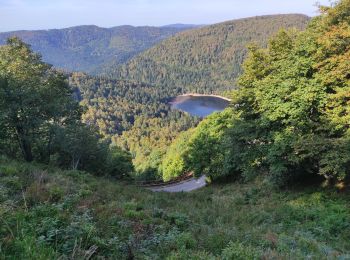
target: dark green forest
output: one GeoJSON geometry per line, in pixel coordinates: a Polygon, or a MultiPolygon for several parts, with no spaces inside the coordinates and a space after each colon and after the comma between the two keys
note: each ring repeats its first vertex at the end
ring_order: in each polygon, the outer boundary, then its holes
{"type": "Polygon", "coordinates": [[[92,76],[81,72],[63,72],[43,61],[43,57],[17,37],[8,38],[6,45],[0,46],[0,259],[271,259],[350,259],[350,0],[341,0],[328,7],[320,6],[320,15],[311,19],[301,15],[285,15],[257,17],[228,22],[180,33],[133,59],[123,68],[105,67],[104,74],[92,76]],[[218,93],[231,97],[229,108],[202,119],[170,108],[169,101],[183,92],[218,93]],[[172,180],[186,173],[192,173],[196,177],[205,175],[208,186],[196,191],[175,193],[153,192],[138,181],[172,180]]]}
{"type": "Polygon", "coordinates": [[[184,93],[192,92],[197,93],[215,93],[219,94],[227,90],[232,90],[236,85],[235,79],[242,73],[241,65],[246,56],[246,45],[251,42],[255,42],[262,47],[266,46],[269,37],[276,33],[280,28],[291,28],[304,29],[309,21],[309,17],[302,15],[274,15],[270,16],[262,16],[230,21],[198,29],[180,33],[166,40],[132,59],[123,66],[109,71],[108,75],[117,75],[123,78],[140,81],[167,88],[180,87],[184,93]]]}
{"type": "Polygon", "coordinates": [[[151,47],[163,40],[181,31],[196,27],[189,25],[189,26],[180,27],[147,27],[119,26],[111,28],[103,28],[95,26],[78,26],[69,28],[61,29],[30,31],[21,31],[0,33],[0,45],[6,44],[7,38],[16,36],[32,46],[33,50],[41,53],[45,62],[52,64],[56,67],[70,71],[80,71],[92,73],[97,73],[103,71],[106,67],[121,65],[134,56],[151,47]]]}

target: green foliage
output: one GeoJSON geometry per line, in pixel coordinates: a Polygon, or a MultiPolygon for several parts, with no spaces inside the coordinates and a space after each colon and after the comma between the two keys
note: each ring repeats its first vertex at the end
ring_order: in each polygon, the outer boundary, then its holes
{"type": "Polygon", "coordinates": [[[217,258],[210,254],[204,251],[198,251],[184,250],[180,250],[176,252],[172,252],[172,254],[166,258],[168,259],[166,260],[185,260],[189,259],[198,260],[213,260],[217,259],[217,258]]]}
{"type": "Polygon", "coordinates": [[[17,38],[11,38],[5,46],[0,47],[0,114],[2,123],[4,127],[2,130],[7,138],[13,140],[17,139],[20,150],[25,160],[30,161],[34,160],[33,151],[35,144],[39,150],[45,145],[45,154],[50,155],[50,150],[51,134],[54,128],[66,125],[80,117],[80,113],[78,105],[73,99],[71,95],[71,91],[63,75],[50,69],[49,65],[42,62],[40,56],[32,52],[30,48],[17,38]]]}
{"type": "Polygon", "coordinates": [[[50,30],[28,31],[21,31],[0,33],[0,43],[1,45],[6,43],[7,38],[16,36],[32,46],[34,50],[41,53],[45,61],[57,67],[71,71],[82,71],[94,73],[103,71],[106,67],[113,66],[117,66],[123,64],[131,58],[161,41],[181,31],[192,28],[190,25],[183,28],[167,27],[143,27],[121,26],[110,28],[102,28],[95,26],[77,26],[69,28],[50,30]]]}
{"type": "Polygon", "coordinates": [[[250,246],[246,246],[242,243],[235,242],[231,242],[223,251],[222,255],[222,259],[227,260],[235,260],[233,259],[242,260],[249,260],[260,259],[260,255],[259,251],[254,248],[250,246]]]}
{"type": "MultiPolygon", "coordinates": [[[[70,84],[75,90],[76,95],[87,108],[83,116],[84,122],[97,126],[101,134],[132,154],[135,167],[137,173],[135,177],[141,179],[156,179],[160,178],[169,179],[182,174],[184,169],[181,159],[182,155],[173,160],[168,156],[164,164],[162,161],[172,141],[182,132],[196,125],[199,120],[178,111],[172,111],[168,103],[171,99],[186,91],[194,91],[200,93],[222,92],[226,89],[231,89],[233,80],[241,71],[240,64],[245,54],[244,45],[251,39],[259,40],[264,46],[268,35],[274,34],[281,25],[292,26],[303,28],[308,18],[304,16],[290,15],[292,16],[277,16],[253,18],[224,23],[178,35],[168,40],[137,58],[128,65],[136,71],[131,71],[126,67],[119,76],[133,80],[134,81],[116,80],[106,77],[90,77],[80,73],[73,73],[70,77],[70,84]],[[159,69],[140,61],[144,56],[147,61],[159,58],[159,69]],[[160,172],[166,170],[166,177],[160,172]],[[204,47],[213,44],[212,48],[204,47]],[[235,68],[232,74],[232,63],[235,68]],[[171,167],[172,162],[177,163],[171,167]],[[147,57],[152,54],[152,59],[147,57]]],[[[114,72],[105,74],[116,76],[114,72]]]]}
{"type": "Polygon", "coordinates": [[[187,155],[189,146],[188,143],[193,133],[193,128],[187,131],[180,134],[169,147],[162,161],[161,169],[163,181],[168,181],[172,179],[180,176],[187,172],[187,163],[185,158],[187,155]]]}
{"type": "Polygon", "coordinates": [[[125,132],[119,137],[112,138],[120,146],[130,151],[134,157],[133,161],[138,172],[138,177],[144,178],[148,176],[152,179],[161,177],[160,170],[163,158],[169,146],[181,131],[182,132],[195,125],[199,120],[198,118],[194,118],[177,111],[170,111],[167,116],[156,118],[139,117],[135,122],[133,127],[128,131],[125,132]]]}
{"type": "Polygon", "coordinates": [[[115,80],[104,77],[91,77],[81,73],[73,73],[70,77],[70,85],[75,89],[75,93],[83,105],[88,107],[83,116],[84,123],[97,126],[101,135],[132,154],[133,162],[135,166],[137,173],[134,177],[140,179],[151,179],[160,178],[159,166],[168,147],[180,132],[184,131],[196,125],[199,119],[190,116],[180,111],[172,110],[169,104],[171,99],[179,94],[178,88],[170,89],[164,89],[140,83],[120,80],[115,80]]]}
{"type": "Polygon", "coordinates": [[[66,169],[69,164],[69,168],[75,170],[79,169],[88,171],[98,175],[106,175],[120,179],[122,178],[129,177],[134,170],[131,155],[127,152],[118,147],[109,145],[107,141],[102,140],[96,129],[82,123],[71,125],[61,130],[57,136],[55,142],[58,143],[57,148],[57,153],[52,157],[56,158],[50,162],[66,169]]]}
{"type": "Polygon", "coordinates": [[[167,181],[182,175],[187,172],[193,172],[195,176],[205,175],[213,179],[221,177],[226,174],[223,171],[222,165],[224,164],[225,152],[223,139],[225,134],[232,126],[235,117],[232,109],[228,108],[222,112],[213,114],[204,119],[195,129],[191,129],[179,135],[179,136],[168,149],[162,163],[162,168],[163,180],[167,181]]]}
{"type": "MultiPolygon", "coordinates": [[[[123,66],[116,69],[118,75],[123,78],[135,80],[147,83],[169,89],[175,88],[180,88],[182,92],[207,93],[221,93],[226,90],[233,90],[236,78],[242,73],[241,65],[246,55],[246,44],[253,41],[265,46],[269,37],[277,32],[281,27],[290,28],[295,27],[299,29],[304,29],[310,18],[302,15],[277,15],[275,16],[264,16],[230,21],[180,33],[164,41],[132,59],[123,66]]],[[[114,75],[116,70],[112,68],[109,74],[114,75]]]]}
{"type": "Polygon", "coordinates": [[[127,152],[118,147],[114,146],[112,146],[109,151],[106,163],[106,168],[105,173],[110,176],[118,178],[123,178],[128,176],[128,174],[132,173],[134,170],[132,162],[132,158],[130,154],[127,152]]]}
{"type": "Polygon", "coordinates": [[[98,169],[94,169],[93,164],[95,163],[99,164],[99,161],[103,160],[103,158],[107,156],[104,153],[109,149],[99,142],[99,138],[97,133],[91,128],[83,124],[79,123],[78,124],[70,125],[61,130],[59,134],[56,136],[57,140],[55,140],[59,145],[59,152],[58,152],[60,163],[63,166],[71,164],[71,169],[75,170],[79,168],[82,169],[89,169],[98,172],[98,169]]]}
{"type": "MultiPolygon", "coordinates": [[[[260,175],[266,175],[271,182],[282,185],[320,175],[328,180],[345,181],[350,177],[349,114],[349,75],[348,71],[350,28],[350,12],[348,0],[344,0],[325,10],[321,16],[313,19],[306,31],[282,30],[270,40],[267,49],[260,49],[254,45],[250,45],[248,57],[243,66],[244,72],[238,82],[240,87],[232,93],[233,116],[231,124],[223,134],[213,138],[198,127],[197,147],[189,152],[189,157],[194,156],[193,162],[198,164],[196,173],[217,177],[228,175],[236,176],[240,175],[246,179],[250,179],[260,175]],[[206,168],[205,164],[212,160],[214,168],[206,168]],[[211,151],[209,147],[214,147],[211,151]]],[[[221,133],[214,128],[214,133],[221,133]]]]}
{"type": "MultiPolygon", "coordinates": [[[[345,1],[340,1],[338,4],[313,21],[305,32],[283,31],[271,39],[267,50],[262,51],[255,48],[251,49],[251,53],[244,66],[245,72],[240,80],[241,88],[237,96],[236,103],[244,121],[258,133],[253,142],[244,149],[243,153],[248,150],[262,150],[260,154],[251,158],[269,171],[272,179],[278,183],[285,183],[301,174],[319,173],[327,178],[335,178],[339,180],[344,180],[348,174],[347,170],[350,160],[345,118],[347,117],[346,104],[338,99],[347,90],[348,81],[346,77],[337,78],[338,73],[347,73],[338,71],[347,62],[343,59],[349,52],[347,47],[341,44],[346,38],[349,32],[349,25],[345,26],[343,22],[333,20],[334,15],[348,13],[345,1]],[[243,103],[250,106],[238,106],[243,103]],[[338,118],[340,114],[344,115],[342,119],[338,118]],[[331,67],[329,62],[336,62],[331,67]],[[331,19],[334,24],[328,24],[331,19]],[[335,48],[336,52],[332,53],[335,48]]],[[[233,137],[233,146],[236,144],[233,137]]]]}
{"type": "Polygon", "coordinates": [[[348,258],[350,253],[349,241],[350,237],[350,221],[349,194],[314,188],[302,191],[290,189],[281,192],[263,184],[261,180],[247,184],[238,184],[214,185],[195,192],[173,194],[155,193],[123,183],[113,182],[109,178],[95,177],[85,172],[73,171],[65,171],[43,165],[30,164],[11,160],[1,157],[0,162],[2,169],[13,169],[5,175],[0,172],[0,258],[23,259],[73,258],[77,259],[90,258],[125,259],[133,257],[137,259],[234,259],[337,258],[348,258]]]}
{"type": "MultiPolygon", "coordinates": [[[[42,61],[40,56],[32,51],[27,45],[17,38],[10,38],[7,45],[0,47],[0,123],[2,127],[0,131],[0,151],[13,157],[19,157],[19,153],[27,161],[34,160],[52,165],[56,164],[65,168],[81,169],[96,173],[122,176],[130,173],[132,169],[130,158],[124,153],[111,152],[107,143],[103,141],[93,128],[81,122],[82,109],[73,97],[73,92],[69,86],[64,75],[54,70],[47,64],[42,61]]],[[[6,172],[11,172],[8,168],[6,172]]]]}
{"type": "Polygon", "coordinates": [[[222,176],[222,167],[225,151],[222,145],[223,136],[227,130],[227,129],[231,127],[234,119],[234,115],[232,109],[229,108],[222,112],[211,115],[201,122],[195,130],[188,142],[189,147],[186,156],[187,168],[192,171],[193,171],[196,176],[206,175],[214,179],[219,175],[222,176]],[[219,169],[221,173],[217,173],[219,169]]]}

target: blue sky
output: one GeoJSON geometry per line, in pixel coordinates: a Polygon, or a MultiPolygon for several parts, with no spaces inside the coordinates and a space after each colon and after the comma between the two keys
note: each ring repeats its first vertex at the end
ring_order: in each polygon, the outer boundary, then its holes
{"type": "MultiPolygon", "coordinates": [[[[42,29],[61,28],[79,25],[93,24],[104,27],[109,27],[126,24],[135,25],[153,25],[157,26],[161,25],[177,23],[198,24],[209,24],[239,18],[267,14],[290,13],[302,13],[311,16],[317,15],[316,0],[0,0],[0,31],[7,31],[25,29],[42,29]]],[[[318,0],[319,3],[329,5],[329,0],[318,0]]]]}

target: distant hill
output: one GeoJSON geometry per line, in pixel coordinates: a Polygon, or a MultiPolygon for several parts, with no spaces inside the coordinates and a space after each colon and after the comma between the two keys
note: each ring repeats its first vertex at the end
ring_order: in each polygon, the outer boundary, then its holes
{"type": "Polygon", "coordinates": [[[275,15],[255,17],[230,21],[188,31],[182,32],[164,41],[132,59],[125,65],[120,68],[111,68],[106,72],[111,76],[135,80],[159,86],[163,88],[181,88],[183,92],[212,93],[220,93],[233,87],[237,77],[241,72],[241,66],[246,54],[246,45],[251,42],[255,42],[262,46],[265,46],[270,36],[277,32],[281,28],[293,28],[304,29],[311,18],[304,15],[294,14],[287,15],[275,15]]]}
{"type": "Polygon", "coordinates": [[[0,45],[5,44],[8,37],[17,36],[27,43],[29,43],[35,51],[41,53],[45,61],[56,67],[72,71],[97,72],[101,66],[117,66],[124,63],[129,59],[165,39],[181,31],[195,27],[190,25],[184,26],[146,27],[121,26],[110,28],[103,28],[91,25],[87,26],[80,26],[63,29],[42,30],[34,31],[20,31],[0,33],[0,45]]]}
{"type": "Polygon", "coordinates": [[[161,28],[171,28],[186,29],[191,29],[199,27],[203,27],[204,25],[187,24],[178,23],[176,24],[171,24],[162,26],[161,28]]]}

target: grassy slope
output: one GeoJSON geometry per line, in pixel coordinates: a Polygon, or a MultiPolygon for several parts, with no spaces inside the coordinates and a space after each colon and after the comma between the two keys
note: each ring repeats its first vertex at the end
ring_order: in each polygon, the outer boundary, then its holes
{"type": "Polygon", "coordinates": [[[275,191],[261,184],[236,184],[214,185],[189,194],[168,194],[154,193],[132,186],[78,172],[64,171],[10,161],[2,158],[0,164],[0,258],[21,259],[41,259],[56,258],[63,255],[77,259],[91,255],[117,259],[121,259],[133,256],[137,259],[163,259],[168,257],[172,259],[205,258],[247,259],[259,256],[302,258],[309,256],[323,258],[342,255],[350,258],[350,213],[349,194],[314,188],[303,191],[275,191]]]}

